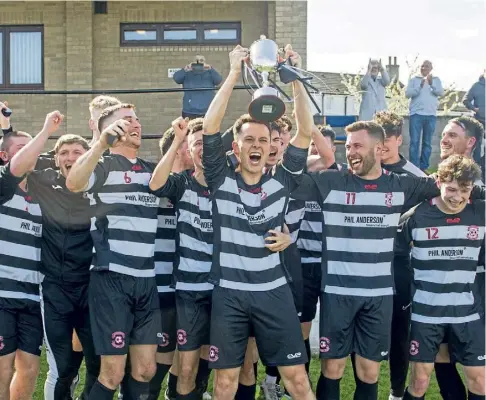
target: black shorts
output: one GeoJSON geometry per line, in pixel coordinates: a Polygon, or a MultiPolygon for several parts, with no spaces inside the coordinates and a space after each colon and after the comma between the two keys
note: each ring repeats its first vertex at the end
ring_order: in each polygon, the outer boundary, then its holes
{"type": "Polygon", "coordinates": [[[161,318],[162,335],[162,339],[158,346],[157,353],[170,353],[175,351],[177,343],[176,332],[177,331],[176,324],[176,317],[175,294],[174,292],[170,293],[159,293],[159,302],[161,318]]]}
{"type": "Polygon", "coordinates": [[[305,364],[307,360],[306,350],[292,294],[288,284],[269,291],[258,291],[252,292],[223,288],[216,286],[213,291],[213,302],[211,324],[211,344],[209,352],[209,367],[215,369],[223,369],[240,367],[243,363],[250,333],[253,331],[261,360],[265,366],[285,366],[305,364]]]}
{"type": "Polygon", "coordinates": [[[36,302],[30,301],[23,305],[10,306],[0,305],[0,356],[4,356],[19,350],[36,356],[40,356],[43,342],[43,328],[40,305],[36,302]]]}
{"type": "Polygon", "coordinates": [[[316,315],[317,309],[317,305],[321,291],[321,282],[322,272],[320,263],[312,263],[310,264],[303,264],[302,272],[303,276],[303,311],[300,319],[301,323],[313,321],[316,315]]]}
{"type": "Polygon", "coordinates": [[[124,355],[128,353],[129,345],[153,345],[160,344],[162,340],[161,323],[157,288],[155,278],[140,278],[109,271],[92,271],[89,286],[89,297],[90,319],[96,355],[124,355]]]}
{"type": "Polygon", "coordinates": [[[448,343],[450,357],[452,362],[456,362],[465,366],[485,366],[485,328],[483,319],[478,319],[470,322],[454,324],[430,324],[412,321],[410,337],[410,361],[414,362],[429,363],[434,363],[439,347],[443,342],[448,343]]]}
{"type": "Polygon", "coordinates": [[[373,361],[380,362],[387,359],[390,346],[391,325],[393,306],[393,296],[370,297],[350,296],[323,293],[321,297],[320,310],[320,359],[335,359],[344,358],[352,353],[356,353],[362,357],[373,361]]]}
{"type": "Polygon", "coordinates": [[[300,253],[295,243],[292,243],[288,248],[284,250],[283,255],[284,264],[290,276],[291,280],[289,284],[293,297],[298,316],[301,317],[303,308],[304,294],[303,280],[300,253]]]}
{"type": "Polygon", "coordinates": [[[201,292],[176,290],[177,335],[177,343],[179,351],[193,351],[199,349],[201,346],[209,344],[210,334],[211,310],[212,300],[212,291],[203,291],[201,292]]]}

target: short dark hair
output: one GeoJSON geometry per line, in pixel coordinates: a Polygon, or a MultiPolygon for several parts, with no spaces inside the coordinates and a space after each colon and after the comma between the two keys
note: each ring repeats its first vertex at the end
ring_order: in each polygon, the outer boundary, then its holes
{"type": "Polygon", "coordinates": [[[8,151],[10,144],[11,139],[15,137],[26,137],[32,139],[32,137],[29,133],[21,131],[11,131],[6,134],[1,140],[0,138],[0,151],[8,151]]]}
{"type": "Polygon", "coordinates": [[[135,110],[135,106],[133,104],[125,103],[121,103],[113,106],[108,107],[104,109],[100,116],[98,120],[98,128],[99,132],[102,132],[105,127],[105,123],[108,118],[117,111],[121,109],[126,109],[126,108],[135,110]]]}
{"type": "Polygon", "coordinates": [[[466,186],[471,183],[475,182],[481,178],[481,168],[469,157],[461,155],[452,155],[440,163],[438,167],[437,176],[441,182],[450,182],[456,180],[460,186],[466,186]]]}
{"type": "Polygon", "coordinates": [[[336,134],[332,127],[328,125],[320,125],[317,127],[318,129],[324,137],[329,137],[331,141],[332,144],[334,145],[336,134]]]}
{"type": "Polygon", "coordinates": [[[188,135],[189,135],[195,132],[201,131],[203,128],[203,126],[204,118],[199,117],[188,122],[188,135]]]}
{"type": "Polygon", "coordinates": [[[159,142],[159,146],[161,153],[162,157],[163,156],[167,153],[171,146],[173,142],[175,135],[174,131],[172,127],[170,127],[163,133],[162,137],[159,142]]]}
{"type": "Polygon", "coordinates": [[[448,123],[453,123],[461,127],[465,132],[467,137],[475,137],[478,144],[479,143],[484,134],[484,128],[481,123],[474,118],[466,116],[460,116],[449,120],[448,123]]]}
{"type": "Polygon", "coordinates": [[[282,127],[287,129],[290,133],[291,132],[293,128],[293,124],[290,118],[285,114],[276,121],[281,124],[282,127]]]}
{"type": "Polygon", "coordinates": [[[269,124],[265,122],[256,120],[248,114],[244,114],[238,118],[233,126],[233,130],[234,140],[237,140],[238,135],[241,133],[242,126],[246,123],[253,123],[263,125],[268,128],[269,134],[271,131],[271,129],[269,124]]]}
{"type": "Polygon", "coordinates": [[[270,132],[274,131],[278,132],[279,136],[281,134],[282,126],[276,121],[272,121],[274,122],[270,122],[270,132]]]}
{"type": "Polygon", "coordinates": [[[371,121],[359,121],[349,125],[344,129],[347,134],[362,130],[366,130],[368,134],[378,141],[383,144],[385,139],[385,132],[382,126],[381,126],[375,122],[371,121]]]}
{"type": "Polygon", "coordinates": [[[71,134],[68,134],[61,136],[57,141],[54,147],[54,151],[56,155],[57,154],[62,146],[68,144],[66,145],[73,144],[80,144],[86,151],[90,149],[88,142],[82,137],[78,135],[71,134]]]}
{"type": "Polygon", "coordinates": [[[397,114],[389,111],[380,111],[375,114],[373,121],[382,126],[385,132],[385,136],[388,138],[393,136],[398,137],[402,135],[403,123],[404,119],[397,114]]]}

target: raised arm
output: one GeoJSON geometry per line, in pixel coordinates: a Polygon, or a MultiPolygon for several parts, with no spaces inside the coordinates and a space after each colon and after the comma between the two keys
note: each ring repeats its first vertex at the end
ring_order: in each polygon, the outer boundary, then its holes
{"type": "Polygon", "coordinates": [[[385,87],[389,85],[391,81],[390,77],[387,71],[383,67],[382,68],[380,63],[381,71],[381,78],[380,83],[381,83],[383,87],[385,87]]]}
{"type": "Polygon", "coordinates": [[[173,78],[174,81],[178,84],[183,84],[187,73],[186,69],[187,67],[183,68],[182,68],[174,73],[173,78]]]}
{"type": "Polygon", "coordinates": [[[35,138],[19,151],[11,160],[10,171],[13,176],[19,177],[23,176],[28,172],[32,170],[36,164],[38,158],[44,148],[47,141],[52,134],[57,131],[64,117],[59,111],[55,111],[47,114],[43,128],[35,137],[35,138]]]}
{"type": "MultiPolygon", "coordinates": [[[[308,149],[310,145],[313,125],[314,125],[309,99],[302,83],[296,80],[292,83],[295,102],[294,102],[296,125],[297,127],[296,134],[290,143],[294,146],[301,149],[308,149]]],[[[293,51],[290,45],[286,45],[286,58],[290,57],[290,60],[293,66],[297,67],[301,67],[301,58],[299,54],[293,51]]]]}
{"type": "Polygon", "coordinates": [[[83,192],[88,188],[89,180],[99,161],[103,154],[109,147],[107,138],[110,136],[114,136],[120,140],[124,140],[127,132],[126,129],[130,123],[126,120],[120,119],[111,124],[102,132],[99,140],[84,154],[80,157],[78,159],[72,167],[70,172],[66,180],[66,187],[73,192],[83,192]]]}
{"type": "Polygon", "coordinates": [[[324,136],[315,125],[313,125],[312,132],[312,139],[320,157],[323,159],[323,163],[326,169],[335,163],[335,154],[333,150],[329,145],[329,143],[324,136]]]}
{"type": "Polygon", "coordinates": [[[234,87],[240,76],[241,70],[241,62],[247,59],[248,50],[238,45],[230,54],[230,61],[231,69],[229,74],[225,81],[214,97],[205,115],[203,126],[203,135],[212,135],[220,132],[221,124],[225,114],[229,100],[231,96],[234,87]]]}
{"type": "Polygon", "coordinates": [[[175,134],[172,144],[167,152],[159,162],[153,173],[149,184],[150,190],[157,191],[166,184],[170,174],[179,149],[184,142],[188,130],[187,125],[188,125],[186,120],[180,117],[172,122],[172,127],[175,134]]]}

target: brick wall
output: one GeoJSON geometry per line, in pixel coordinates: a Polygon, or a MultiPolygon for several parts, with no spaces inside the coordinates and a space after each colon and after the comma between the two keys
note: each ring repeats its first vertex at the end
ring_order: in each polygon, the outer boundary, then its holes
{"type": "MultiPolygon", "coordinates": [[[[162,1],[155,2],[137,1],[109,1],[107,14],[94,15],[91,1],[41,2],[1,2],[0,4],[0,24],[44,24],[44,70],[46,90],[166,88],[178,87],[168,75],[168,68],[179,68],[189,63],[196,54],[204,54],[208,63],[212,64],[225,78],[229,70],[228,55],[234,46],[120,47],[120,23],[140,22],[242,21],[242,46],[248,46],[263,33],[282,46],[289,42],[306,58],[307,2],[291,1],[162,1]]],[[[71,133],[89,136],[88,124],[89,114],[87,106],[93,95],[12,95],[4,96],[0,95],[0,99],[7,99],[14,112],[12,122],[15,127],[35,134],[42,126],[46,113],[58,109],[67,116],[59,133],[71,133]]],[[[145,137],[163,132],[180,113],[182,105],[182,93],[164,94],[136,94],[118,95],[121,99],[136,104],[145,137]]],[[[251,98],[246,91],[236,91],[231,99],[223,127],[229,126],[236,118],[246,111],[251,98]]],[[[154,160],[158,157],[158,139],[144,139],[141,155],[154,160]]]]}

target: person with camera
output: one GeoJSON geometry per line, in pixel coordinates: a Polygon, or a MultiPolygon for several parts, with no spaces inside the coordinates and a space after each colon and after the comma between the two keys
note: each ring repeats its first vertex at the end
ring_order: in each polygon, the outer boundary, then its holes
{"type": "MultiPolygon", "coordinates": [[[[178,84],[182,84],[184,89],[190,89],[213,88],[221,83],[222,77],[213,67],[205,62],[205,56],[197,55],[193,62],[178,71],[174,73],[173,79],[178,84]]],[[[214,90],[201,90],[199,91],[185,91],[183,99],[182,117],[192,119],[204,116],[210,104],[214,97],[214,90]]]]}

